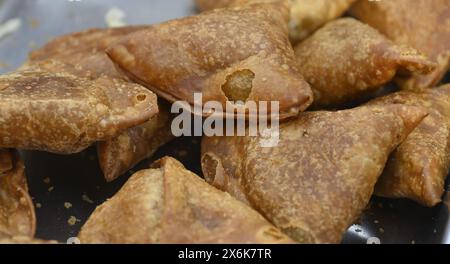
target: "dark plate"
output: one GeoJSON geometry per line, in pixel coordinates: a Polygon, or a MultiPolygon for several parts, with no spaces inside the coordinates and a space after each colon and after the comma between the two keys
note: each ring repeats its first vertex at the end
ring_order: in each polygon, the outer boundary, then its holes
{"type": "MultiPolygon", "coordinates": [[[[44,44],[51,38],[63,34],[88,28],[105,26],[104,15],[111,7],[118,7],[123,10],[127,16],[125,20],[130,24],[150,24],[195,13],[194,0],[135,0],[131,1],[109,0],[8,0],[0,2],[0,23],[16,16],[22,19],[22,27],[16,32],[0,41],[0,73],[13,70],[24,62],[28,52],[34,48],[44,44]]],[[[125,182],[132,172],[110,184],[105,183],[97,163],[95,148],[92,148],[80,154],[68,156],[60,156],[47,153],[27,151],[22,152],[26,164],[30,190],[35,202],[38,221],[37,237],[45,239],[56,239],[63,242],[76,235],[82,225],[96,206],[112,196],[125,182]],[[69,225],[68,220],[74,217],[78,220],[75,225],[69,225]],[[64,203],[69,203],[73,206],[67,209],[64,203]]],[[[374,198],[358,224],[351,227],[345,236],[344,243],[367,243],[367,240],[384,243],[450,243],[450,223],[448,206],[444,203],[434,208],[425,208],[409,201],[374,198]]],[[[152,160],[143,162],[132,171],[148,167],[151,161],[166,155],[173,156],[181,161],[194,172],[199,173],[200,138],[179,138],[159,151],[152,160]]]]}

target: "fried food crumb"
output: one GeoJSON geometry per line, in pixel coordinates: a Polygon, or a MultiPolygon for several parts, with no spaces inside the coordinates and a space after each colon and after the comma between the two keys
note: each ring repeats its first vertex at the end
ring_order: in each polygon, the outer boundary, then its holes
{"type": "Polygon", "coordinates": [[[41,208],[42,206],[42,204],[40,203],[36,203],[35,207],[37,208],[41,208]]]}
{"type": "Polygon", "coordinates": [[[70,217],[67,222],[69,222],[67,223],[71,226],[73,226],[78,222],[79,222],[81,221],[74,216],[70,216],[70,217]]]}
{"type": "Polygon", "coordinates": [[[54,189],[54,187],[52,186],[48,188],[48,192],[52,192],[54,189]]]}
{"type": "Polygon", "coordinates": [[[65,202],[64,205],[65,208],[68,209],[72,207],[72,204],[69,202],[65,202]]]}
{"type": "Polygon", "coordinates": [[[93,204],[95,202],[89,198],[86,194],[83,194],[82,196],[82,200],[89,203],[93,204]]]}
{"type": "Polygon", "coordinates": [[[44,183],[48,184],[52,181],[51,180],[49,177],[45,177],[43,180],[44,183]]]}

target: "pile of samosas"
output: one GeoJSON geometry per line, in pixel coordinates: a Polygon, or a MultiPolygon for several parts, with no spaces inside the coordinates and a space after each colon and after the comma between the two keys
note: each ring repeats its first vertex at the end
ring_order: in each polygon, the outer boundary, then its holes
{"type": "MultiPolygon", "coordinates": [[[[172,140],[170,103],[183,100],[195,107],[194,93],[202,93],[205,102],[215,101],[247,110],[245,105],[236,102],[279,101],[280,134],[279,145],[269,148],[260,146],[261,137],[203,137],[201,162],[204,179],[185,169],[181,163],[169,157],[159,160],[148,169],[135,173],[117,194],[96,209],[79,233],[80,243],[340,243],[345,230],[359,218],[373,194],[391,198],[409,198],[429,208],[441,202],[450,165],[450,85],[440,84],[450,65],[450,2],[446,0],[386,0],[382,1],[354,0],[196,0],[201,14],[154,25],[89,30],[60,37],[30,54],[28,62],[14,72],[0,76],[0,243],[53,243],[34,239],[36,219],[24,172],[24,165],[16,149],[36,150],[62,154],[78,153],[96,143],[100,166],[107,181],[112,181],[154,153],[159,147],[172,140]],[[400,91],[386,93],[383,88],[392,84],[400,91]]],[[[229,119],[233,113],[223,112],[229,119]]]]}

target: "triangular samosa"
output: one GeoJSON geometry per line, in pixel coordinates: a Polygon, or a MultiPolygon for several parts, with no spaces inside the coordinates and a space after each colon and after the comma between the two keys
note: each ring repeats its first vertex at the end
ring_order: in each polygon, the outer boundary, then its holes
{"type": "MultiPolygon", "coordinates": [[[[131,79],[147,87],[162,97],[170,101],[185,101],[191,106],[213,101],[220,103],[222,112],[218,108],[214,114],[225,114],[234,116],[235,109],[246,111],[246,115],[255,115],[255,112],[242,102],[279,102],[280,119],[295,116],[301,111],[305,110],[312,102],[312,93],[309,86],[299,73],[293,49],[289,41],[287,31],[289,11],[286,5],[272,4],[253,4],[255,5],[226,9],[219,9],[198,15],[154,25],[130,35],[107,50],[110,57],[131,79]],[[202,93],[202,103],[194,99],[194,93],[202,93]]],[[[212,115],[206,110],[195,114],[212,115]]],[[[259,116],[274,114],[269,110],[268,114],[258,113],[259,116]]]]}
{"type": "Polygon", "coordinates": [[[290,237],[302,243],[340,243],[345,231],[361,214],[369,202],[378,178],[381,174],[389,155],[407,136],[427,114],[423,108],[399,105],[390,105],[379,107],[363,107],[337,112],[305,112],[297,119],[280,125],[280,136],[278,145],[271,147],[264,147],[260,137],[204,137],[202,144],[202,167],[206,180],[220,189],[228,192],[239,199],[249,204],[290,237]]]}
{"type": "Polygon", "coordinates": [[[0,147],[39,150],[64,154],[80,152],[95,142],[105,140],[118,135],[127,129],[143,123],[147,121],[158,112],[156,97],[151,91],[137,84],[132,84],[120,79],[113,79],[105,76],[97,77],[81,69],[55,61],[50,60],[39,63],[26,65],[16,72],[0,76],[0,147]]]}
{"type": "Polygon", "coordinates": [[[0,240],[12,236],[21,236],[31,238],[34,236],[36,225],[36,220],[34,206],[28,191],[27,181],[25,175],[24,165],[17,152],[12,150],[0,149],[0,240]]]}
{"type": "Polygon", "coordinates": [[[443,196],[445,189],[445,181],[450,171],[450,85],[446,85],[435,89],[429,89],[416,93],[403,91],[380,98],[368,103],[372,105],[384,105],[394,103],[398,103],[424,107],[428,109],[429,115],[423,121],[396,150],[391,156],[384,172],[376,186],[375,194],[386,197],[395,198],[408,198],[427,206],[433,206],[440,202],[443,196]]]}
{"type": "Polygon", "coordinates": [[[290,239],[270,224],[255,211],[233,198],[228,194],[218,190],[208,184],[198,176],[184,168],[182,164],[175,160],[167,157],[153,165],[157,168],[140,171],[134,174],[116,195],[96,209],[83,227],[78,237],[82,243],[206,243],[293,243],[290,239]]]}
{"type": "Polygon", "coordinates": [[[342,105],[365,97],[393,79],[397,75],[411,75],[411,72],[418,73],[430,73],[436,65],[414,49],[398,46],[374,29],[352,18],[342,18],[329,23],[297,46],[295,50],[301,73],[305,79],[311,86],[314,93],[314,106],[319,107],[330,107],[342,105]]]}
{"type": "MultiPolygon", "coordinates": [[[[89,71],[90,74],[97,76],[105,76],[115,78],[124,78],[124,76],[117,71],[114,65],[105,52],[105,49],[120,38],[126,35],[144,28],[139,26],[132,26],[128,27],[107,29],[92,29],[80,32],[70,34],[57,38],[30,54],[29,64],[35,63],[44,60],[52,59],[74,66],[81,71],[89,71]]],[[[153,154],[158,147],[172,139],[170,131],[170,110],[166,103],[159,103],[159,112],[147,122],[141,125],[129,129],[118,136],[106,141],[99,142],[97,146],[100,165],[107,181],[112,181],[122,174],[133,167],[137,163],[153,154]]]]}
{"type": "Polygon", "coordinates": [[[412,78],[400,79],[399,83],[406,89],[429,88],[433,87],[441,81],[450,66],[450,1],[446,0],[406,0],[374,1],[360,0],[352,7],[351,12],[357,18],[362,21],[377,29],[398,44],[406,45],[414,48],[425,54],[439,66],[431,73],[424,76],[420,75],[416,75],[412,78]]]}

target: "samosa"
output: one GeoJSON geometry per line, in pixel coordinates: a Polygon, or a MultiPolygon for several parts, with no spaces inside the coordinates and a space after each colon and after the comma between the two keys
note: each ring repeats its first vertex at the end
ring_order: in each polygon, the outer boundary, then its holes
{"type": "Polygon", "coordinates": [[[429,115],[423,121],[394,152],[391,156],[384,172],[376,186],[375,193],[378,195],[391,198],[408,198],[426,206],[433,206],[441,202],[445,189],[445,181],[450,171],[450,85],[446,85],[435,89],[428,89],[418,92],[412,92],[404,91],[392,94],[369,102],[370,105],[385,105],[394,103],[398,103],[428,108],[429,115]]]}
{"type": "Polygon", "coordinates": [[[436,65],[414,49],[396,45],[376,30],[352,18],[342,18],[329,23],[315,33],[309,38],[298,45],[295,50],[301,74],[310,85],[314,93],[314,107],[334,107],[363,99],[397,76],[411,75],[413,73],[430,73],[436,65]]]}
{"type": "Polygon", "coordinates": [[[385,106],[364,107],[336,112],[306,112],[301,114],[299,118],[280,125],[280,136],[278,145],[271,147],[265,147],[261,137],[204,137],[202,144],[202,168],[206,180],[215,186],[252,206],[271,222],[296,241],[303,243],[340,243],[345,230],[357,220],[370,201],[375,185],[382,172],[389,155],[428,114],[423,108],[399,105],[387,105],[385,106]]]}
{"type": "Polygon", "coordinates": [[[51,60],[28,65],[15,72],[0,76],[0,147],[39,150],[62,154],[69,154],[79,152],[90,146],[94,142],[105,140],[118,135],[127,129],[143,123],[147,121],[158,112],[155,94],[140,85],[132,84],[120,79],[114,79],[102,76],[95,77],[84,71],[73,66],[61,63],[57,61],[51,60]]]}
{"type": "Polygon", "coordinates": [[[443,78],[450,66],[450,1],[446,0],[412,0],[370,1],[360,0],[352,7],[351,12],[355,17],[364,22],[377,29],[398,44],[409,46],[414,48],[428,56],[431,60],[435,62],[438,66],[434,71],[427,75],[415,75],[411,78],[403,78],[399,80],[399,84],[405,89],[431,88],[438,84],[443,78]]]}
{"type": "Polygon", "coordinates": [[[96,209],[83,227],[78,237],[82,243],[207,243],[292,243],[294,242],[269,223],[255,211],[233,198],[228,194],[220,191],[209,185],[198,176],[184,168],[182,164],[172,158],[167,157],[152,165],[156,168],[139,171],[133,175],[117,194],[96,209]]]}
{"type": "MultiPolygon", "coordinates": [[[[208,116],[212,114],[235,117],[236,108],[247,116],[256,115],[244,102],[279,102],[279,118],[283,119],[288,117],[295,116],[309,106],[313,100],[311,89],[299,73],[293,50],[288,38],[288,26],[289,11],[288,6],[268,3],[225,9],[220,9],[181,19],[165,22],[131,34],[107,50],[110,57],[131,79],[147,87],[162,97],[172,102],[177,101],[187,102],[191,106],[202,106],[205,102],[214,101],[220,103],[222,108],[213,113],[206,111],[197,114],[208,116]],[[202,93],[202,103],[194,99],[194,93],[202,93]]],[[[268,112],[258,111],[259,116],[272,115],[271,108],[268,112]]]]}
{"type": "MultiPolygon", "coordinates": [[[[80,71],[88,71],[90,75],[99,76],[105,76],[109,78],[125,78],[125,76],[118,72],[113,63],[106,54],[106,48],[121,38],[131,33],[146,28],[142,26],[128,26],[128,27],[104,29],[92,29],[80,32],[73,33],[59,37],[51,41],[39,49],[30,54],[29,64],[51,59],[75,66],[80,71]]],[[[166,102],[161,102],[158,104],[159,112],[155,115],[147,122],[141,125],[129,129],[125,131],[118,136],[98,143],[97,146],[100,166],[107,180],[112,181],[142,160],[152,155],[159,147],[173,138],[170,132],[170,109],[166,102]]]]}

